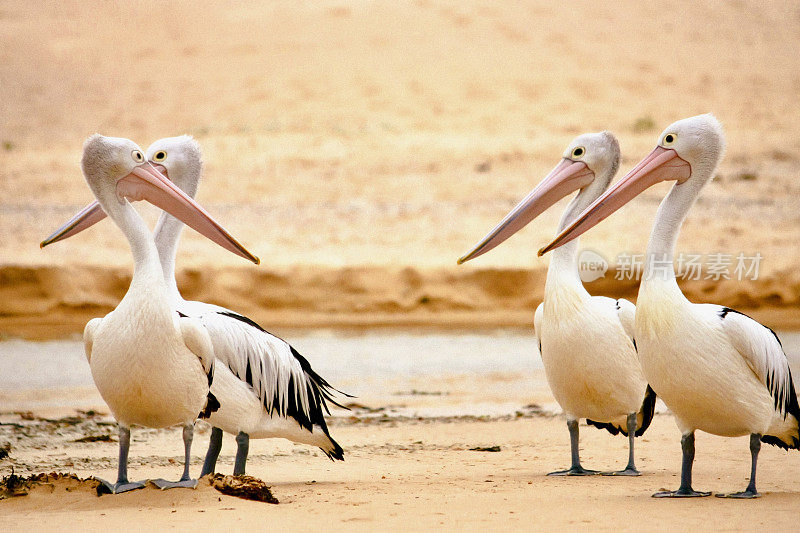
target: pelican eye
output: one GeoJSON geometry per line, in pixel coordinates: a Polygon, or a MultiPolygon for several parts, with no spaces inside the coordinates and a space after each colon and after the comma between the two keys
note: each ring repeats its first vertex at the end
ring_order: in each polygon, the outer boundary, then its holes
{"type": "Polygon", "coordinates": [[[664,136],[662,145],[668,146],[674,144],[677,138],[676,134],[670,133],[669,133],[664,136]]]}
{"type": "Polygon", "coordinates": [[[165,160],[167,156],[167,155],[166,151],[161,150],[161,151],[156,152],[153,157],[153,160],[157,162],[161,162],[165,160]]]}
{"type": "Polygon", "coordinates": [[[144,157],[142,153],[138,150],[133,150],[131,154],[135,162],[140,163],[144,162],[144,157]]]}
{"type": "Polygon", "coordinates": [[[574,158],[580,158],[585,155],[585,148],[583,147],[576,147],[572,152],[571,157],[574,158]]]}

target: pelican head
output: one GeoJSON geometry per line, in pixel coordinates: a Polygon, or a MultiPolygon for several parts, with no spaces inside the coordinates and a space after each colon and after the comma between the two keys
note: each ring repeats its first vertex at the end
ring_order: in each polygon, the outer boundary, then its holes
{"type": "MultiPolygon", "coordinates": [[[[704,114],[676,121],[665,129],[660,136],[658,146],[666,150],[673,150],[678,157],[690,165],[690,175],[688,180],[704,180],[709,178],[722,158],[725,146],[725,139],[721,123],[711,114],[704,114]]],[[[672,177],[666,176],[666,180],[672,179],[681,182],[681,175],[677,173],[672,177]]]]}
{"type": "Polygon", "coordinates": [[[659,137],[658,145],[624,177],[586,208],[583,213],[568,226],[549,244],[538,252],[541,255],[576,238],[604,219],[648,188],[663,181],[676,181],[676,187],[681,186],[692,187],[699,191],[712,175],[724,152],[725,141],[721,124],[712,114],[704,114],[676,121],[665,129],[659,137]]]}
{"type": "Polygon", "coordinates": [[[189,135],[159,139],[151,144],[145,155],[146,159],[174,183],[190,196],[195,197],[202,172],[202,156],[199,144],[189,135]]]}
{"type": "Polygon", "coordinates": [[[130,201],[145,200],[169,213],[222,247],[257,264],[259,260],[241,245],[198,204],[147,161],[141,149],[130,140],[95,134],[85,141],[81,164],[86,181],[99,202],[86,207],[41,244],[41,247],[76,234],[105,217],[106,213],[112,216],[118,224],[126,225],[119,217],[130,201]]]}
{"type": "Polygon", "coordinates": [[[620,149],[618,141],[610,132],[605,131],[598,133],[589,133],[578,136],[567,146],[558,165],[491,231],[469,252],[457,260],[460,264],[486,253],[506,240],[559,200],[579,190],[576,200],[588,197],[593,200],[606,189],[618,169],[620,158],[620,149]]]}
{"type": "Polygon", "coordinates": [[[118,182],[145,164],[144,152],[133,141],[123,138],[103,136],[99,134],[94,134],[87,139],[84,144],[81,165],[85,179],[98,200],[108,201],[116,195],[116,189],[118,182]]]}

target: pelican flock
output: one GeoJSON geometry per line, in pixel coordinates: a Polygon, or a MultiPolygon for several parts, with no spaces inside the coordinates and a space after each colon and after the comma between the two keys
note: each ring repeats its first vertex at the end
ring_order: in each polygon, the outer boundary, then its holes
{"type": "MultiPolygon", "coordinates": [[[[615,435],[621,432],[629,438],[629,455],[627,467],[610,475],[640,475],[634,461],[634,437],[643,434],[652,420],[655,404],[655,395],[642,374],[633,340],[634,305],[627,301],[589,295],[581,282],[577,261],[577,242],[573,242],[554,253],[548,269],[543,302],[537,307],[534,317],[535,331],[548,382],[555,398],[566,414],[571,446],[571,467],[548,475],[592,475],[600,472],[582,468],[579,456],[579,419],[586,418],[588,423],[607,430],[615,435]]],[[[579,190],[566,209],[559,225],[559,232],[607,189],[619,166],[620,150],[618,140],[608,132],[579,135],[567,147],[560,162],[528,196],[524,199],[468,253],[459,259],[460,264],[486,253],[510,237],[559,200],[579,190]]]]}
{"type": "Polygon", "coordinates": [[[725,143],[722,127],[714,116],[705,114],[677,121],[662,131],[657,147],[624,177],[589,206],[550,243],[540,253],[565,245],[598,223],[652,185],[664,181],[675,181],[674,185],[660,205],[647,247],[643,277],[638,293],[634,332],[643,372],[648,381],[672,412],[682,435],[681,441],[683,457],[680,487],[675,491],[657,492],[654,497],[693,497],[710,495],[692,488],[695,430],[728,437],[750,435],[751,477],[745,491],[716,495],[720,497],[750,498],[759,497],[756,487],[757,458],[762,441],[783,448],[798,449],[800,442],[798,426],[800,411],[787,358],[776,333],[752,319],[727,307],[689,302],[678,287],[673,265],[676,242],[681,225],[705,184],[710,180],[722,156],[725,143]]]}
{"type": "MultiPolygon", "coordinates": [[[[696,430],[729,437],[750,436],[751,474],[746,490],[717,496],[755,499],[757,461],[762,441],[786,449],[800,449],[800,411],[788,361],[775,332],[727,306],[690,303],[679,289],[673,264],[677,238],[684,219],[721,160],[725,145],[722,126],[708,113],[677,121],[664,130],[655,149],[612,187],[621,158],[618,140],[609,132],[583,134],[572,140],[551,172],[469,252],[458,260],[459,265],[491,251],[562,199],[576,193],[562,215],[555,239],[538,253],[553,251],[544,288],[544,299],[534,313],[535,333],[550,389],[565,413],[570,437],[571,467],[548,475],[586,476],[600,473],[580,465],[578,420],[630,439],[627,467],[609,475],[638,476],[633,443],[652,424],[657,394],[670,409],[681,432],[682,463],[680,488],[654,493],[653,497],[697,497],[710,495],[692,488],[696,430]],[[578,237],[650,187],[665,180],[675,183],[659,207],[649,241],[636,306],[626,300],[590,295],[581,282],[577,261],[578,237]]],[[[164,138],[152,144],[145,154],[132,140],[94,135],[85,142],[81,167],[96,200],[44,241],[43,246],[71,237],[109,216],[127,238],[135,264],[131,285],[118,306],[103,318],[91,319],[84,330],[85,351],[96,386],[120,426],[118,475],[116,483],[101,480],[103,492],[121,493],[145,486],[127,479],[131,424],[157,428],[182,424],[185,460],[179,481],[153,480],[159,488],[195,487],[188,472],[195,419],[207,418],[213,429],[200,476],[215,471],[224,431],[235,436],[238,445],[233,474],[245,474],[250,438],[280,437],[318,447],[331,459],[343,460],[343,449],[330,435],[325,417],[338,392],[293,347],[241,314],[216,305],[182,299],[175,277],[175,261],[184,223],[231,252],[258,264],[258,260],[194,201],[202,170],[200,146],[189,136],[164,138]],[[131,204],[144,199],[163,210],[153,234],[131,204]]]]}
{"type": "MultiPolygon", "coordinates": [[[[175,278],[175,262],[181,231],[185,224],[164,210],[156,226],[154,239],[170,303],[181,317],[189,317],[198,321],[210,337],[215,361],[215,372],[209,395],[212,404],[199,414],[212,425],[210,443],[200,476],[214,472],[221,448],[223,431],[236,435],[237,449],[233,474],[244,474],[250,438],[282,437],[295,442],[317,446],[331,459],[343,460],[343,449],[330,435],[324,416],[329,413],[327,402],[343,407],[333,398],[336,392],[327,381],[314,371],[306,359],[288,343],[266,331],[249,318],[222,307],[201,302],[183,300],[175,278]]],[[[148,149],[146,156],[148,162],[190,197],[195,197],[202,171],[201,151],[198,145],[189,135],[162,139],[153,143],[148,149]]],[[[43,243],[47,245],[76,234],[104,218],[106,212],[96,203],[86,207],[43,243]]]]}
{"type": "Polygon", "coordinates": [[[131,424],[157,428],[182,424],[185,458],[183,474],[176,483],[160,479],[153,481],[159,488],[192,487],[198,482],[189,476],[189,465],[194,423],[199,413],[213,403],[209,388],[214,378],[214,351],[211,339],[200,320],[178,314],[169,296],[153,236],[129,200],[145,200],[173,214],[209,238],[233,252],[252,260],[258,261],[220,226],[198,205],[147,162],[141,149],[131,140],[94,135],[85,142],[81,164],[84,175],[102,210],[109,215],[128,240],[134,260],[134,271],[129,289],[118,306],[107,316],[90,320],[84,331],[85,351],[96,386],[120,426],[118,477],[116,483],[100,480],[106,492],[118,493],[144,487],[144,483],[128,481],[127,468],[131,424]]]}

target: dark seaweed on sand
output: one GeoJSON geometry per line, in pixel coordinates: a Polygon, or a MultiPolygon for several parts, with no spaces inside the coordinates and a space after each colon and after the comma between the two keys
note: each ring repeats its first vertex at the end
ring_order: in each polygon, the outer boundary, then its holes
{"type": "Polygon", "coordinates": [[[248,475],[232,476],[215,473],[209,476],[209,481],[212,486],[221,493],[245,499],[274,504],[280,503],[272,494],[269,487],[260,479],[248,475]]]}
{"type": "MultiPolygon", "coordinates": [[[[56,473],[44,473],[34,474],[28,477],[17,476],[12,469],[12,473],[0,480],[0,500],[13,497],[26,496],[29,492],[31,488],[37,485],[48,485],[53,487],[55,482],[73,482],[79,485],[88,485],[91,489],[100,483],[91,478],[81,478],[75,474],[71,473],[66,474],[56,473]]],[[[70,491],[69,486],[65,490],[70,491]]]]}
{"type": "Polygon", "coordinates": [[[502,448],[498,445],[494,445],[496,446],[480,447],[474,447],[469,449],[470,451],[491,452],[500,452],[502,448]]]}
{"type": "Polygon", "coordinates": [[[103,435],[92,435],[80,438],[73,440],[73,442],[77,443],[100,442],[117,442],[111,435],[105,434],[103,435]]]}

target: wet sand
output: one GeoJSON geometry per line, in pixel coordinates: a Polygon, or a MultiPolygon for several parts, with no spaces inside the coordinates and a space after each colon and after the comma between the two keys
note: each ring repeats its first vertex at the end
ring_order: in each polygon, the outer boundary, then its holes
{"type": "MultiPolygon", "coordinates": [[[[265,480],[280,503],[276,506],[224,496],[202,481],[197,490],[159,491],[151,487],[131,494],[97,497],[90,489],[63,482],[34,489],[29,496],[0,501],[0,516],[11,531],[39,527],[58,529],[67,523],[98,530],[122,523],[123,528],[233,525],[251,529],[278,527],[297,529],[333,527],[350,530],[399,529],[568,529],[582,526],[602,530],[670,530],[680,526],[707,527],[710,514],[721,529],[793,527],[800,491],[794,472],[800,467],[800,454],[764,446],[759,463],[760,500],[748,502],[710,498],[699,501],[657,501],[649,496],[653,491],[677,486],[680,457],[679,432],[661,403],[650,429],[637,443],[637,462],[644,475],[638,478],[554,478],[543,475],[568,464],[569,446],[566,428],[546,384],[533,337],[528,331],[500,330],[469,334],[452,333],[293,331],[284,334],[335,385],[359,397],[350,400],[352,411],[335,409],[330,420],[332,434],[345,447],[346,461],[331,463],[319,450],[281,440],[251,440],[248,473],[265,480]],[[500,447],[498,452],[471,449],[500,447]]],[[[92,383],[79,340],[39,343],[8,341],[0,343],[0,444],[10,443],[10,457],[0,462],[1,475],[57,471],[114,478],[116,455],[116,428],[92,383]],[[75,442],[92,436],[96,442],[75,442]]],[[[698,433],[695,487],[720,492],[744,488],[750,470],[747,438],[727,439],[698,433]]],[[[134,428],[130,471],[134,479],[177,476],[182,460],[181,431],[134,428]]],[[[622,468],[627,457],[627,439],[581,425],[582,460],[586,466],[606,470],[622,468]]],[[[198,473],[209,435],[208,424],[198,421],[191,472],[198,473]]],[[[795,369],[800,361],[800,333],[779,333],[795,369]]],[[[236,442],[227,435],[217,471],[231,473],[236,442]]]]}

